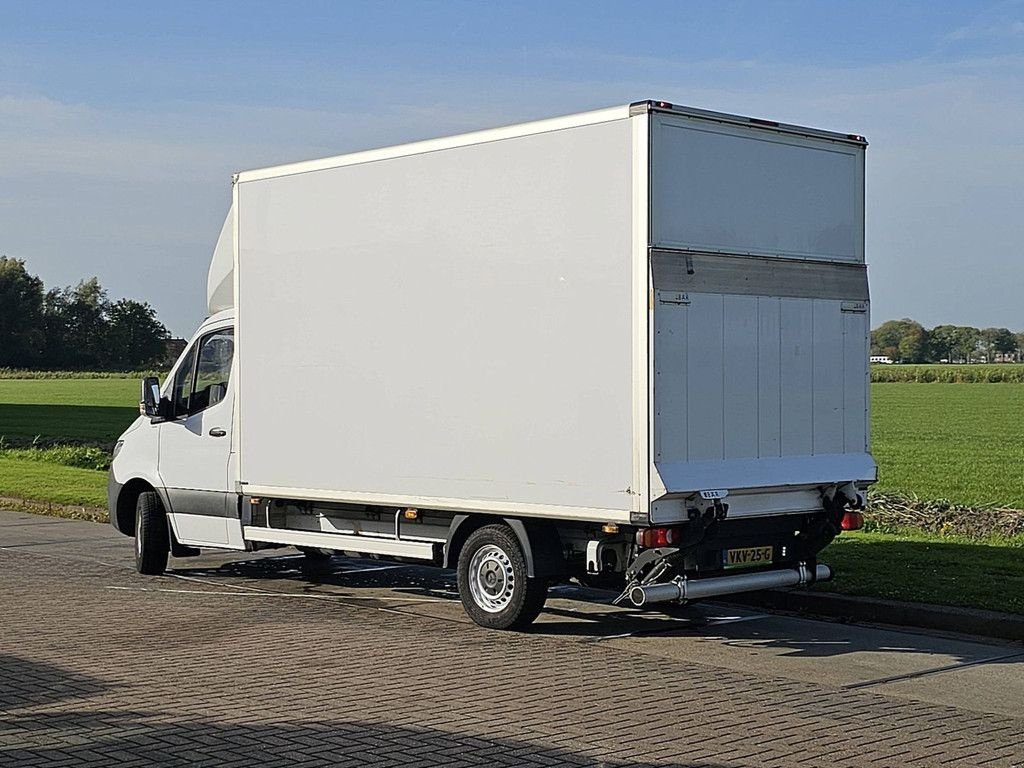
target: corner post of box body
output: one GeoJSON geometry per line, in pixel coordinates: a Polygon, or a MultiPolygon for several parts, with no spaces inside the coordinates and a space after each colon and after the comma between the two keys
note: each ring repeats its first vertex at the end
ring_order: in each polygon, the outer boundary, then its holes
{"type": "Polygon", "coordinates": [[[240,482],[244,477],[242,465],[241,436],[242,425],[241,388],[237,373],[240,368],[239,361],[241,354],[242,335],[240,331],[240,261],[239,257],[240,249],[239,233],[241,212],[239,203],[240,183],[239,174],[235,173],[232,179],[233,241],[233,275],[234,309],[235,315],[233,376],[235,381],[234,386],[234,402],[232,422],[233,433],[231,439],[234,450],[232,459],[235,463],[235,482],[240,482]]]}
{"type": "Polygon", "coordinates": [[[650,159],[650,127],[649,106],[647,102],[631,105],[632,141],[632,313],[632,369],[633,457],[631,519],[639,523],[648,524],[650,511],[650,404],[651,400],[650,385],[651,338],[650,331],[649,217],[650,159]]]}

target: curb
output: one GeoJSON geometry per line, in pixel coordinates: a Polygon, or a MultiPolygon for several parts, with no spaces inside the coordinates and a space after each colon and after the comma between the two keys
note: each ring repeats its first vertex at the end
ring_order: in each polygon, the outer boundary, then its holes
{"type": "Polygon", "coordinates": [[[869,623],[934,630],[1020,642],[1024,642],[1024,616],[984,610],[903,602],[872,598],[793,590],[770,590],[743,594],[730,595],[720,601],[750,607],[756,607],[848,622],[869,623]]]}
{"type": "Polygon", "coordinates": [[[108,521],[108,510],[79,505],[72,505],[53,502],[24,499],[19,497],[0,496],[0,509],[59,518],[102,523],[108,521]]]}

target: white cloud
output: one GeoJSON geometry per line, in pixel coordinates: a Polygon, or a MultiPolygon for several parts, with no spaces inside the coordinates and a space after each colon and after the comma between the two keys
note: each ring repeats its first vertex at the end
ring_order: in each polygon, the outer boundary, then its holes
{"type": "Polygon", "coordinates": [[[1000,39],[1024,37],[1024,21],[1018,20],[1009,20],[1001,23],[989,24],[976,23],[955,29],[946,35],[945,39],[951,41],[976,40],[989,38],[994,39],[1000,39]]]}

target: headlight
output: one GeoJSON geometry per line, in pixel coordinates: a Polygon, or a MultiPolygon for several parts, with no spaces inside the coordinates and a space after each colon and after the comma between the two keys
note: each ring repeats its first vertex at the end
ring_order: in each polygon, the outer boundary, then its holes
{"type": "Polygon", "coordinates": [[[118,454],[123,446],[124,442],[123,440],[118,440],[115,444],[113,448],[112,454],[112,458],[116,458],[118,454]]]}

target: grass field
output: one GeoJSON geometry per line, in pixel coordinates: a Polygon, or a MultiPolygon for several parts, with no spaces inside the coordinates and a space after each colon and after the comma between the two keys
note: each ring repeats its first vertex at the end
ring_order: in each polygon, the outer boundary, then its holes
{"type": "Polygon", "coordinates": [[[987,543],[909,533],[902,535],[856,532],[847,532],[840,535],[820,556],[836,570],[836,581],[816,586],[817,590],[911,602],[958,606],[1024,614],[1024,541],[987,543]]]}
{"type": "Polygon", "coordinates": [[[22,380],[0,379],[0,435],[10,444],[24,444],[38,436],[44,440],[69,440],[108,445],[137,417],[140,384],[138,379],[96,379],[22,380]]]}
{"type": "MultiPolygon", "coordinates": [[[[138,415],[139,379],[45,379],[22,380],[0,378],[0,438],[5,446],[24,446],[38,437],[44,442],[55,441],[77,442],[109,449],[118,436],[138,415]]],[[[106,505],[106,473],[52,462],[29,459],[15,451],[0,453],[0,495],[67,504],[101,507],[106,505]]]]}
{"type": "Polygon", "coordinates": [[[1002,506],[1024,509],[1024,384],[950,384],[912,385],[881,383],[872,385],[872,450],[880,468],[878,489],[978,506],[1002,506]]]}
{"type": "Polygon", "coordinates": [[[20,498],[102,508],[106,506],[106,473],[85,469],[0,455],[0,496],[20,498]]]}

